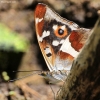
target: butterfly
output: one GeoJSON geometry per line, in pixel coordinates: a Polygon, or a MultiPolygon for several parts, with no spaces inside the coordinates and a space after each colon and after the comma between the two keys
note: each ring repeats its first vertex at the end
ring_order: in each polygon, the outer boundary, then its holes
{"type": "Polygon", "coordinates": [[[67,76],[70,72],[73,60],[77,57],[89,36],[89,29],[79,27],[77,24],[64,18],[63,18],[49,7],[46,5],[42,3],[39,3],[36,8],[35,11],[35,21],[36,33],[39,45],[44,58],[47,65],[50,71],[48,72],[44,72],[40,74],[43,76],[49,79],[51,83],[55,83],[61,81],[63,81],[64,82],[67,77],[67,76]]]}

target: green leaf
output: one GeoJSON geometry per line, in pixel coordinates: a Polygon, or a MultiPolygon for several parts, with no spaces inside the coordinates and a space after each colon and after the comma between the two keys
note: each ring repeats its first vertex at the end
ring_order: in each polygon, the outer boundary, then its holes
{"type": "Polygon", "coordinates": [[[3,24],[0,23],[0,50],[11,51],[15,51],[20,52],[18,51],[25,52],[27,49],[29,44],[27,39],[24,38],[26,37],[21,37],[18,33],[11,31],[8,27],[3,24]]]}

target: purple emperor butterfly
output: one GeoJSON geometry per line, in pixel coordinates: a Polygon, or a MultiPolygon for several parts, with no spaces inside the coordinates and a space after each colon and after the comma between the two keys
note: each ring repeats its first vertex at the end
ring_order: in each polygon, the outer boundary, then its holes
{"type": "Polygon", "coordinates": [[[76,58],[84,45],[89,36],[89,34],[88,34],[90,30],[89,29],[81,28],[75,23],[59,16],[59,15],[46,5],[41,3],[39,3],[36,8],[35,11],[35,19],[36,33],[39,45],[44,58],[47,65],[50,71],[50,72],[40,74],[50,79],[51,83],[52,82],[64,81],[69,73],[71,69],[72,63],[74,59],[75,58],[76,58]]]}

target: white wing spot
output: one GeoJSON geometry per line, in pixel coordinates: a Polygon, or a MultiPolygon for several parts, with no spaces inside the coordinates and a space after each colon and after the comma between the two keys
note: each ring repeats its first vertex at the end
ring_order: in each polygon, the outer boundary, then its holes
{"type": "Polygon", "coordinates": [[[54,46],[58,46],[59,45],[59,41],[55,40],[52,42],[53,47],[54,46]]]}
{"type": "Polygon", "coordinates": [[[57,25],[53,25],[53,29],[56,30],[57,29],[57,25]]]}
{"type": "Polygon", "coordinates": [[[44,31],[42,37],[42,38],[46,37],[50,35],[50,31],[44,31]]]}
{"type": "Polygon", "coordinates": [[[35,20],[37,25],[38,21],[39,23],[39,18],[37,18],[35,20]]]}
{"type": "Polygon", "coordinates": [[[64,30],[65,30],[65,25],[61,26],[61,29],[64,30]]]}
{"type": "Polygon", "coordinates": [[[42,18],[38,20],[40,22],[44,19],[42,18]]]}
{"type": "Polygon", "coordinates": [[[52,53],[51,52],[51,51],[49,47],[46,47],[48,48],[44,48],[46,49],[44,50],[46,54],[52,53]]]}
{"type": "Polygon", "coordinates": [[[46,37],[50,35],[50,31],[45,31],[43,32],[41,38],[38,34],[38,39],[41,43],[42,42],[44,37],[46,37]]]}
{"type": "Polygon", "coordinates": [[[35,22],[36,20],[36,24],[42,21],[43,19],[44,18],[38,19],[40,18],[36,18],[35,22]]]}
{"type": "Polygon", "coordinates": [[[43,38],[38,35],[37,34],[38,40],[38,41],[42,42],[43,38]]]}

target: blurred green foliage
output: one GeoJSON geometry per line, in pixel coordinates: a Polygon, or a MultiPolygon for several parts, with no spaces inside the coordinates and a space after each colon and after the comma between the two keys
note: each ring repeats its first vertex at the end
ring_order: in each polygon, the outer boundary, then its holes
{"type": "Polygon", "coordinates": [[[7,73],[8,72],[3,71],[5,72],[2,72],[3,79],[6,81],[8,81],[10,78],[7,73]]]}
{"type": "Polygon", "coordinates": [[[25,52],[27,50],[28,46],[28,44],[29,44],[27,39],[24,38],[26,37],[22,37],[17,33],[12,31],[5,25],[0,23],[0,50],[11,51],[21,52],[25,52]]]}

